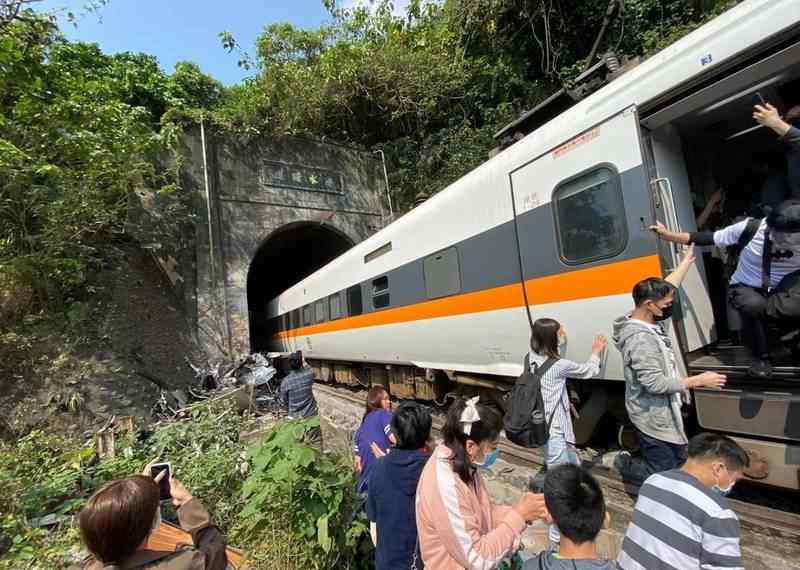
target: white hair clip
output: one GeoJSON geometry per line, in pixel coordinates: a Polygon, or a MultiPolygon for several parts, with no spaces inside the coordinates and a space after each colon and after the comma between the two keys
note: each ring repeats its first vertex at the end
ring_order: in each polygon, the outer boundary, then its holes
{"type": "Polygon", "coordinates": [[[471,428],[473,423],[481,420],[476,406],[480,399],[479,395],[467,400],[466,405],[460,417],[460,421],[463,425],[464,434],[469,436],[471,433],[471,428]]]}

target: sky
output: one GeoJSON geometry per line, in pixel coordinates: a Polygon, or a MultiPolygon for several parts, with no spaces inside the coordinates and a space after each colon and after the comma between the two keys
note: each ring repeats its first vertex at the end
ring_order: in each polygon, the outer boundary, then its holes
{"type": "MultiPolygon", "coordinates": [[[[301,28],[315,27],[331,18],[320,0],[208,0],[112,0],[97,13],[83,14],[87,0],[45,0],[36,4],[37,10],[58,11],[61,29],[69,39],[98,43],[105,53],[137,51],[155,55],[164,70],[170,73],[178,61],[194,61],[204,71],[227,85],[235,84],[254,72],[238,68],[238,55],[223,50],[218,34],[223,31],[229,31],[244,50],[253,56],[255,42],[266,24],[277,22],[289,22],[301,28]],[[71,10],[78,16],[77,27],[67,22],[66,13],[71,10]]],[[[403,11],[409,0],[395,0],[396,11],[403,11]]],[[[342,0],[345,7],[361,2],[368,5],[370,0],[342,0]]]]}

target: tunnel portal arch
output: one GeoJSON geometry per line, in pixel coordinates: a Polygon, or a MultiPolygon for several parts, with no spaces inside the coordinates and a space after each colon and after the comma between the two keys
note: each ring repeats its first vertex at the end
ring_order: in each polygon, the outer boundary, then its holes
{"type": "Polygon", "coordinates": [[[271,329],[266,317],[267,303],[282,292],[314,272],[352,247],[355,241],[332,225],[318,222],[303,221],[286,224],[271,233],[258,248],[249,266],[247,280],[247,302],[249,315],[250,345],[253,351],[267,350],[269,341],[275,331],[271,329]]]}

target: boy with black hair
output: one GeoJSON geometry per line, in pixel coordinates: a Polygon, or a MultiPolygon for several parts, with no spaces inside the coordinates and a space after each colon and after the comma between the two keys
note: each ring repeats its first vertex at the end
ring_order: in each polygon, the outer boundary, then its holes
{"type": "Polygon", "coordinates": [[[368,486],[369,490],[366,507],[367,516],[376,526],[376,570],[383,570],[403,568],[424,568],[419,552],[415,503],[417,486],[424,467],[429,457],[425,448],[431,432],[432,420],[430,413],[424,406],[411,402],[404,402],[395,411],[390,426],[395,443],[390,453],[376,461],[373,465],[368,486]]]}
{"type": "Polygon", "coordinates": [[[610,519],[606,509],[602,489],[590,473],[578,466],[571,464],[561,464],[547,471],[544,486],[544,496],[550,522],[556,525],[560,531],[561,539],[558,552],[551,550],[544,551],[525,563],[523,570],[617,570],[617,565],[612,561],[599,559],[595,542],[602,528],[609,525],[610,519]]]}

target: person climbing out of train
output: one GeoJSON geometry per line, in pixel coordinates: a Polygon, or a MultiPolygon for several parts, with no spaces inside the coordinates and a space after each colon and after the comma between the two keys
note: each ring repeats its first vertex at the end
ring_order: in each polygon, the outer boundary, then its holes
{"type": "MultiPolygon", "coordinates": [[[[544,447],[545,464],[547,468],[566,463],[581,465],[575,447],[575,437],[570,412],[571,406],[567,388],[567,379],[587,379],[597,376],[600,370],[602,356],[607,344],[606,338],[601,335],[595,337],[589,359],[584,363],[578,363],[561,357],[559,348],[567,342],[567,330],[556,320],[549,318],[540,318],[535,321],[532,328],[530,362],[532,368],[542,367],[541,389],[545,415],[549,424],[549,435],[544,447]]],[[[551,525],[549,533],[552,548],[556,548],[561,538],[556,525],[551,525]]]]}
{"type": "Polygon", "coordinates": [[[355,466],[358,475],[357,490],[364,500],[368,492],[369,479],[372,467],[378,455],[384,454],[390,449],[390,426],[392,417],[390,396],[383,386],[377,385],[371,387],[367,393],[366,406],[360,427],[356,431],[354,438],[355,466]]]}
{"type": "Polygon", "coordinates": [[[634,311],[615,319],[613,326],[613,342],[622,355],[626,385],[626,411],[639,436],[642,461],[634,460],[628,452],[608,453],[601,459],[604,466],[617,468],[621,472],[644,480],[650,474],[680,467],[686,458],[687,440],[683,424],[680,396],[690,388],[720,388],[725,385],[726,377],[713,371],[681,379],[672,342],[663,325],[672,314],[675,294],[695,260],[694,249],[691,245],[677,269],[664,279],[653,277],[638,282],[633,289],[634,311]]]}
{"type": "Polygon", "coordinates": [[[692,438],[688,446],[688,459],[682,468],[652,475],[641,486],[631,519],[618,558],[618,563],[622,570],[675,570],[700,570],[715,569],[744,570],[741,557],[739,520],[725,498],[737,482],[744,477],[744,471],[750,464],[749,455],[734,440],[720,434],[702,433],[692,438]]]}
{"type": "Polygon", "coordinates": [[[436,449],[424,467],[417,491],[416,518],[422,559],[427,570],[489,570],[495,568],[518,548],[521,535],[530,521],[543,518],[546,514],[544,495],[525,492],[514,507],[492,504],[479,468],[491,466],[497,458],[502,419],[498,413],[475,398],[468,400],[458,400],[450,406],[442,433],[444,441],[436,449]]]}
{"type": "Polygon", "coordinates": [[[778,135],[780,140],[788,145],[789,149],[786,158],[787,174],[786,178],[789,192],[788,198],[800,200],[800,105],[793,106],[782,118],[776,107],[768,103],[765,106],[759,105],[754,106],[753,118],[760,124],[771,129],[778,135]]]}
{"type": "MultiPolygon", "coordinates": [[[[739,313],[742,319],[744,336],[755,360],[748,370],[749,375],[756,378],[770,378],[772,374],[772,359],[767,318],[768,298],[780,285],[784,277],[800,270],[800,200],[785,200],[770,211],[767,217],[759,220],[750,218],[714,232],[670,232],[659,222],[651,227],[662,240],[684,244],[727,246],[737,246],[741,252],[736,269],[731,278],[729,297],[731,304],[739,313]]],[[[791,327],[791,323],[774,323],[779,327],[791,327]]],[[[795,346],[794,351],[800,351],[800,346],[795,346]]]]}
{"type": "Polygon", "coordinates": [[[423,565],[419,553],[415,513],[416,491],[423,468],[430,456],[425,446],[431,433],[432,419],[430,411],[422,405],[412,402],[403,402],[391,418],[391,430],[396,441],[391,453],[372,464],[366,508],[367,517],[375,526],[375,570],[409,569],[413,568],[422,569],[423,565]]]}

